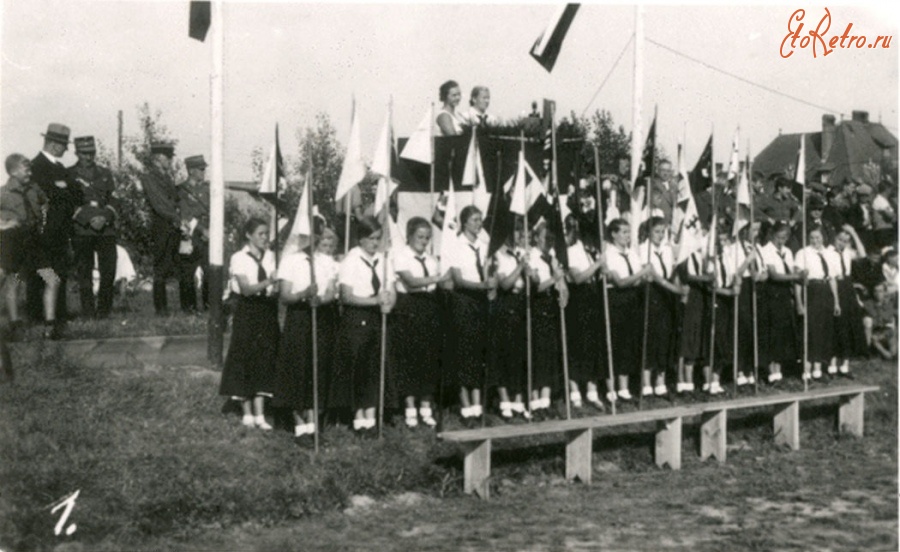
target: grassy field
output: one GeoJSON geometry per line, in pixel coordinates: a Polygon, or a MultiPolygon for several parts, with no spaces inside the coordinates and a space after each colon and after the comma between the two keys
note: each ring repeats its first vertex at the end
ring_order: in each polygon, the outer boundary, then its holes
{"type": "Polygon", "coordinates": [[[788,452],[773,445],[770,418],[760,413],[729,421],[729,458],[726,464],[699,462],[696,427],[685,427],[683,470],[676,472],[656,468],[652,459],[653,433],[601,432],[595,445],[593,486],[565,483],[563,445],[551,439],[529,441],[523,450],[500,445],[493,456],[492,501],[483,501],[461,494],[462,460],[454,446],[437,441],[428,430],[387,429],[384,441],[358,439],[343,427],[327,428],[318,458],[308,442],[296,443],[287,431],[266,433],[241,427],[236,416],[222,413],[222,400],[216,396],[218,373],[199,367],[165,367],[88,370],[51,355],[34,364],[17,366],[17,384],[0,387],[0,550],[15,550],[157,550],[625,550],[897,550],[897,403],[896,364],[875,362],[855,366],[856,381],[881,385],[882,392],[866,397],[866,436],[862,439],[840,437],[835,434],[833,405],[802,410],[801,451],[788,452]],[[61,513],[50,514],[51,505],[79,489],[80,495],[67,522],[78,524],[72,536],[53,535],[61,513]]]}

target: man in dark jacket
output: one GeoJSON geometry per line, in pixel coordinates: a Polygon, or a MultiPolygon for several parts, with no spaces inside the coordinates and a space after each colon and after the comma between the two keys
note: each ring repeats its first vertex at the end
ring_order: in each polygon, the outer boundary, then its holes
{"type": "Polygon", "coordinates": [[[116,214],[113,195],[115,185],[110,170],[95,163],[96,145],[92,135],[74,139],[78,162],[68,170],[83,189],[83,201],[74,214],[74,230],[73,247],[75,254],[76,272],[83,316],[105,318],[109,316],[112,307],[114,282],[117,257],[115,224],[116,214]],[[95,265],[95,254],[100,277],[98,294],[96,299],[93,292],[93,269],[95,265]]]}
{"type": "MultiPolygon", "coordinates": [[[[62,157],[68,148],[70,133],[70,129],[64,125],[52,123],[45,134],[43,150],[31,161],[32,181],[38,184],[48,199],[48,207],[42,233],[39,241],[41,252],[50,262],[50,266],[59,278],[59,286],[56,301],[56,319],[58,323],[54,333],[58,336],[68,315],[66,296],[66,286],[71,254],[71,240],[73,232],[73,218],[75,211],[82,201],[83,193],[81,186],[72,177],[62,161],[62,157]]],[[[30,274],[26,282],[26,309],[32,319],[42,320],[42,306],[43,280],[35,274],[30,274]]]]}
{"type": "Polygon", "coordinates": [[[151,210],[151,232],[153,239],[153,299],[156,315],[164,316],[168,314],[168,306],[166,290],[166,283],[169,278],[176,276],[178,251],[181,234],[181,223],[178,193],[173,178],[171,165],[174,154],[174,145],[167,142],[153,142],[151,146],[151,158],[150,163],[141,179],[143,189],[151,210]]]}
{"type": "Polygon", "coordinates": [[[188,179],[177,186],[182,229],[182,237],[179,249],[179,282],[181,307],[184,312],[193,312],[197,311],[195,276],[198,267],[202,270],[201,291],[202,308],[208,308],[208,278],[209,266],[208,262],[209,188],[209,184],[204,178],[207,165],[202,155],[186,157],[184,161],[188,172],[188,179]]]}

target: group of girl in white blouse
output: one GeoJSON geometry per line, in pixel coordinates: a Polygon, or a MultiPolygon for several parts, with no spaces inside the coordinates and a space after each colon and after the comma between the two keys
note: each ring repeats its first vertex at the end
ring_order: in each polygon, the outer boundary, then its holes
{"type": "Polygon", "coordinates": [[[370,216],[358,221],[358,244],[338,263],[334,258],[336,236],[329,228],[317,227],[313,259],[305,250],[283,257],[277,273],[273,253],[267,249],[267,223],[253,218],[244,229],[248,245],[231,257],[232,290],[239,296],[219,393],[241,400],[244,425],[272,429],[263,412],[264,397],[294,412],[295,436],[315,433],[311,307],[316,306],[319,407],[349,411],[354,430],[365,432],[375,427],[377,405],[401,409],[407,426],[435,426],[440,389],[451,390],[467,425],[484,416],[486,404],[495,399],[501,418],[550,416],[551,400],[567,392],[575,409],[588,404],[603,411],[605,402],[634,400],[634,394],[666,396],[673,379],[677,393],[694,391],[694,368],[702,367],[702,390],[712,395],[723,393],[722,378],[734,368],[733,309],[738,309],[737,385],[752,384],[762,368],[771,384],[782,378],[782,368],[795,366],[803,350],[798,316],[808,315],[809,364],[802,369],[803,378],[819,379],[825,366],[830,374],[849,373],[849,359],[860,353],[864,338],[861,312],[850,281],[851,260],[866,253],[852,228],[846,226],[828,248],[818,227],[809,229],[808,246],[793,255],[785,245],[791,228],[777,223],[762,244],[759,223],[748,224],[735,239],[729,226],[718,228],[714,252],[697,251],[677,266],[664,219],[653,217],[645,224],[640,248],[632,248],[632,227],[623,219],[615,219],[606,229],[607,244],[580,238],[585,231],[573,215],[565,220],[568,266],[563,268],[554,251],[555,235],[545,223],[527,230],[519,217],[506,243],[490,256],[482,227],[482,212],[470,205],[459,213],[460,234],[443,239],[440,260],[431,254],[432,223],[420,217],[411,218],[407,226],[407,244],[394,246],[387,258],[382,250],[382,227],[370,216]],[[278,300],[287,309],[283,329],[279,331],[278,300]],[[563,378],[563,351],[567,349],[569,380],[563,378]],[[808,292],[808,313],[803,312],[802,288],[808,292]],[[562,344],[562,319],[566,320],[566,344],[562,344]],[[381,355],[385,355],[386,370],[382,382],[381,355]]]}

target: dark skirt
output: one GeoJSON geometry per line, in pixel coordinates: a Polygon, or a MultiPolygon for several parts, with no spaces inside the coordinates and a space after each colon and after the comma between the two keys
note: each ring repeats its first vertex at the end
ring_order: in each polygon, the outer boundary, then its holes
{"type": "Polygon", "coordinates": [[[674,333],[675,303],[679,297],[658,285],[651,285],[649,289],[650,296],[649,301],[649,311],[647,345],[647,368],[658,374],[663,374],[670,370],[674,363],[674,333]]]}
{"type": "Polygon", "coordinates": [[[560,321],[560,312],[558,299],[555,292],[549,290],[542,293],[533,293],[532,298],[532,337],[533,359],[533,389],[538,390],[544,387],[556,388],[562,380],[562,367],[560,321]]]}
{"type": "Polygon", "coordinates": [[[421,293],[400,293],[391,315],[392,323],[389,338],[393,381],[400,398],[411,396],[419,398],[431,397],[436,393],[440,375],[440,363],[443,341],[440,300],[436,293],[419,292],[421,293]]]}
{"type": "Polygon", "coordinates": [[[829,363],[833,355],[835,327],[834,320],[834,297],[827,282],[809,282],[808,287],[808,310],[807,314],[808,356],[808,362],[829,363]]]}
{"type": "Polygon", "coordinates": [[[765,323],[760,325],[764,339],[765,347],[761,346],[761,365],[765,356],[765,364],[772,363],[778,363],[788,365],[795,363],[798,357],[796,313],[794,301],[793,282],[774,282],[770,281],[759,287],[764,288],[763,297],[763,307],[765,311],[765,323]]]}
{"type": "Polygon", "coordinates": [[[687,364],[694,364],[702,361],[708,357],[709,351],[711,305],[710,300],[710,292],[705,286],[691,285],[682,318],[680,349],[680,354],[687,364]]]}
{"type": "MultiPolygon", "coordinates": [[[[382,317],[379,307],[366,307],[344,306],[340,322],[335,347],[335,358],[329,390],[328,408],[350,408],[354,410],[377,407],[379,398],[380,376],[381,334],[382,317]]],[[[389,404],[386,396],[384,404],[389,404]]]]}
{"type": "MultiPolygon", "coordinates": [[[[753,373],[754,363],[754,334],[753,283],[752,278],[744,278],[742,282],[741,292],[739,297],[738,306],[739,310],[738,321],[738,356],[740,369],[746,374],[753,373]]],[[[757,298],[757,311],[758,309],[758,296],[757,298]]]]}
{"type": "Polygon", "coordinates": [[[492,319],[492,371],[491,381],[500,387],[505,387],[511,396],[526,392],[527,350],[526,325],[526,309],[524,292],[519,294],[499,292],[492,319]]]}
{"type": "MultiPolygon", "coordinates": [[[[278,354],[277,367],[277,386],[273,403],[277,406],[290,408],[296,411],[310,410],[314,409],[313,384],[312,329],[312,312],[307,303],[288,306],[278,354]]],[[[337,315],[336,305],[332,304],[316,308],[316,327],[318,406],[321,411],[325,404],[336,333],[337,315]]]]}
{"type": "Polygon", "coordinates": [[[232,324],[232,334],[222,374],[219,395],[248,398],[258,395],[271,395],[275,390],[277,349],[280,335],[278,320],[277,300],[273,298],[249,297],[239,296],[232,324]]]}
{"type": "Polygon", "coordinates": [[[569,285],[570,297],[565,310],[570,379],[581,385],[587,382],[597,382],[601,376],[600,369],[602,359],[601,351],[605,338],[605,329],[603,323],[602,306],[599,291],[596,285],[592,283],[569,285]]]}
{"type": "Polygon", "coordinates": [[[849,278],[838,280],[838,296],[841,309],[841,315],[835,319],[835,326],[834,355],[841,360],[849,359],[865,355],[867,349],[866,346],[863,322],[863,311],[858,301],[852,282],[849,278]]]}
{"type": "MultiPolygon", "coordinates": [[[[714,355],[711,364],[716,372],[721,373],[725,367],[733,367],[734,339],[733,329],[734,327],[734,302],[733,297],[716,295],[715,324],[715,346],[714,355]]],[[[708,332],[710,327],[708,323],[706,329],[708,332]]]]}
{"type": "Polygon", "coordinates": [[[489,304],[486,293],[475,291],[457,291],[453,295],[453,305],[452,309],[455,350],[454,356],[455,378],[457,385],[471,390],[481,388],[484,381],[488,339],[487,335],[489,304]]]}
{"type": "Polygon", "coordinates": [[[615,376],[634,376],[640,374],[643,325],[643,287],[617,288],[613,287],[608,289],[609,307],[614,369],[615,376]]]}

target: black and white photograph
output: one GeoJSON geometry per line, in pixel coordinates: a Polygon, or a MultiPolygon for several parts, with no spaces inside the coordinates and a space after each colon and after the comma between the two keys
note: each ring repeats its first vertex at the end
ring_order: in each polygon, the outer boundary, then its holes
{"type": "Polygon", "coordinates": [[[7,174],[0,188],[0,552],[183,551],[547,551],[898,550],[898,137],[900,11],[884,2],[834,6],[760,4],[326,3],[237,0],[6,0],[0,3],[0,150],[7,174]]]}

